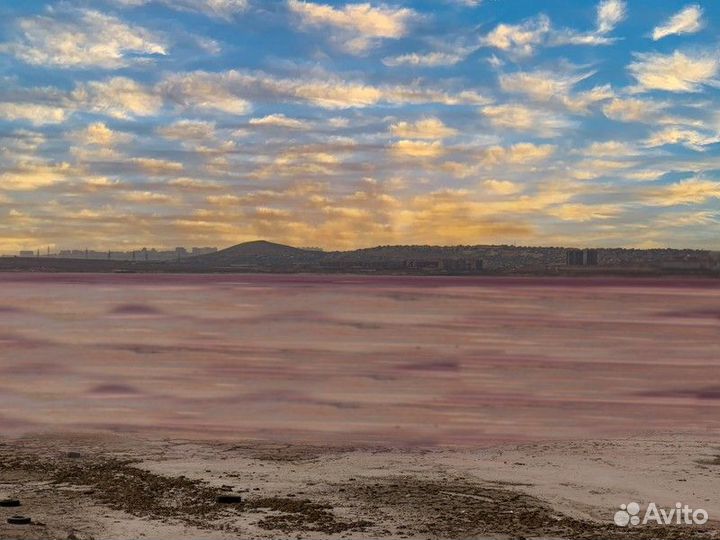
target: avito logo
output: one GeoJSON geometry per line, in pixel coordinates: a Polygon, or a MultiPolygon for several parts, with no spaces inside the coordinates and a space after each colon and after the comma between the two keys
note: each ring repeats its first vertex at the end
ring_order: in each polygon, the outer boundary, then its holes
{"type": "Polygon", "coordinates": [[[670,509],[660,508],[653,502],[649,503],[642,517],[640,517],[641,511],[640,505],[634,501],[628,504],[621,504],[619,509],[614,516],[614,521],[616,525],[622,527],[642,525],[650,523],[655,523],[661,525],[703,525],[708,521],[709,517],[708,512],[703,509],[693,509],[679,502],[675,504],[675,507],[670,509]]]}

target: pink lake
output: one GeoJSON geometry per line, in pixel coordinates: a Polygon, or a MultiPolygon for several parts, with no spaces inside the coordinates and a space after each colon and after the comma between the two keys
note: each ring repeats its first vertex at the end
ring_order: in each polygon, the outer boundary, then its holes
{"type": "Polygon", "coordinates": [[[707,280],[665,280],[227,275],[0,274],[0,429],[3,434],[100,429],[212,439],[256,438],[300,442],[407,445],[486,445],[503,442],[614,436],[649,431],[707,432],[720,429],[720,282],[707,280]]]}

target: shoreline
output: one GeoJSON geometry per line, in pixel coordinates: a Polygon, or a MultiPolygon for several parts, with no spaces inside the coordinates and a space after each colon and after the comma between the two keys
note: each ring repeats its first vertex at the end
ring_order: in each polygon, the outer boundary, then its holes
{"type": "Polygon", "coordinates": [[[18,538],[161,538],[367,538],[631,538],[656,539],[716,538],[720,532],[720,502],[715,499],[717,476],[720,472],[720,434],[696,435],[671,433],[579,441],[555,441],[476,448],[368,448],[286,444],[256,441],[202,441],[114,435],[109,433],[47,433],[0,440],[0,496],[21,499],[21,508],[1,508],[0,536],[18,538]],[[711,520],[703,526],[644,526],[625,528],[615,526],[611,519],[619,505],[633,501],[670,506],[677,500],[708,511],[711,520]],[[30,515],[34,525],[7,525],[5,513],[30,515]],[[239,495],[244,501],[238,505],[217,504],[214,499],[221,494],[239,495]]]}

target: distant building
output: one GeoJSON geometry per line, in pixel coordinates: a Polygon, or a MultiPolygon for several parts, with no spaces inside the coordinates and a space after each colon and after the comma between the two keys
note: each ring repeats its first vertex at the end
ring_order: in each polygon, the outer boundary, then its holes
{"type": "Polygon", "coordinates": [[[404,261],[404,269],[420,272],[428,272],[437,271],[445,273],[476,273],[483,270],[483,261],[479,259],[469,258],[445,258],[441,259],[412,259],[404,261]]]}
{"type": "Polygon", "coordinates": [[[598,265],[598,252],[594,249],[572,249],[567,251],[567,256],[566,264],[569,266],[593,266],[598,265]]]}
{"type": "Polygon", "coordinates": [[[178,259],[187,257],[188,255],[188,251],[183,247],[176,247],[175,250],[175,254],[178,259]]]}
{"type": "Polygon", "coordinates": [[[35,252],[31,250],[22,250],[19,252],[19,256],[22,257],[33,257],[35,256],[35,252]]]}
{"type": "Polygon", "coordinates": [[[218,247],[193,247],[191,251],[191,252],[193,256],[204,255],[214,253],[218,251],[218,247]]]}

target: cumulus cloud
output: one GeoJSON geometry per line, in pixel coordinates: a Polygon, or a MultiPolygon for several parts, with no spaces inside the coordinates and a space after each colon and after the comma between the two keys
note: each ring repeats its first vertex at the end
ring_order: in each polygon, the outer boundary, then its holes
{"type": "Polygon", "coordinates": [[[653,31],[652,38],[656,41],[668,36],[676,34],[685,34],[697,32],[702,28],[702,8],[698,5],[690,5],[675,14],[662,24],[656,27],[653,31]]]}
{"type": "Polygon", "coordinates": [[[636,61],[628,66],[629,71],[636,80],[638,84],[635,90],[639,92],[651,90],[664,90],[670,92],[698,92],[703,85],[711,83],[717,75],[720,64],[717,55],[705,53],[687,54],[675,50],[672,54],[666,55],[655,53],[636,53],[636,61]]]}
{"type": "Polygon", "coordinates": [[[439,139],[451,137],[457,134],[457,130],[446,126],[439,118],[429,117],[413,122],[399,122],[391,125],[390,129],[392,136],[408,139],[439,139]]]}
{"type": "Polygon", "coordinates": [[[3,44],[0,49],[12,54],[17,58],[29,64],[52,66],[60,68],[96,68],[115,69],[137,62],[150,60],[156,55],[167,55],[167,46],[161,37],[143,28],[129,25],[115,17],[91,9],[78,9],[76,10],[48,10],[48,15],[42,15],[21,19],[16,23],[19,35],[15,41],[3,44]]]}
{"type": "Polygon", "coordinates": [[[556,137],[574,125],[573,123],[563,116],[552,111],[537,108],[533,108],[517,103],[486,106],[480,109],[482,113],[494,127],[520,131],[533,132],[544,137],[556,137]]]}
{"type": "Polygon", "coordinates": [[[382,5],[376,7],[368,3],[347,4],[338,8],[325,4],[319,4],[303,0],[288,0],[288,6],[291,12],[295,14],[304,26],[329,27],[333,32],[335,42],[345,51],[357,54],[365,52],[381,39],[397,39],[407,34],[409,22],[417,15],[411,8],[393,8],[382,5]]]}

